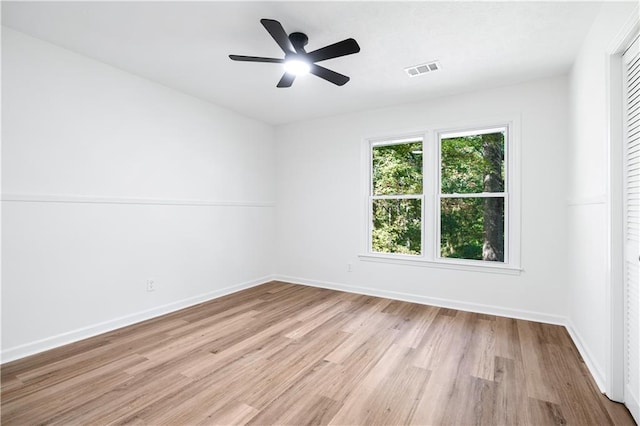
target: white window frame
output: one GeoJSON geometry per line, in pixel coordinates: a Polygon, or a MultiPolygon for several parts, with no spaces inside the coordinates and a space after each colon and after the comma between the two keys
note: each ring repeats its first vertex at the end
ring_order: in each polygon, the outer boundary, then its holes
{"type": "MultiPolygon", "coordinates": [[[[467,125],[443,126],[411,133],[399,133],[393,136],[365,138],[362,143],[363,213],[363,234],[360,260],[418,266],[510,274],[519,274],[522,270],[520,255],[520,204],[521,196],[519,143],[519,119],[486,120],[467,125]],[[467,259],[448,258],[440,256],[440,199],[451,195],[441,194],[440,175],[440,140],[444,134],[448,137],[469,134],[480,134],[505,128],[505,193],[488,193],[456,194],[456,198],[504,196],[505,202],[505,223],[504,262],[497,262],[467,259]],[[422,210],[422,239],[421,243],[422,255],[413,255],[373,252],[371,248],[373,195],[372,188],[372,159],[373,147],[378,146],[405,143],[422,140],[423,150],[423,191],[421,196],[422,210]]],[[[408,196],[393,196],[392,198],[405,198],[408,196]]],[[[409,198],[418,198],[412,194],[409,198]]]]}
{"type": "Polygon", "coordinates": [[[425,185],[424,168],[423,171],[422,194],[373,195],[373,180],[371,176],[373,160],[373,148],[380,146],[385,146],[396,145],[419,142],[422,143],[423,151],[423,167],[424,165],[424,154],[425,144],[424,135],[417,135],[413,137],[396,138],[389,140],[386,139],[370,141],[368,145],[368,162],[369,166],[368,175],[368,194],[367,198],[368,206],[368,223],[369,221],[368,232],[367,251],[372,254],[377,255],[381,255],[400,256],[410,258],[422,257],[425,252],[425,237],[424,226],[425,204],[425,185]],[[373,216],[373,200],[391,199],[395,200],[406,199],[416,199],[421,201],[421,253],[418,255],[400,254],[377,252],[372,252],[372,227],[371,220],[373,216]]]}

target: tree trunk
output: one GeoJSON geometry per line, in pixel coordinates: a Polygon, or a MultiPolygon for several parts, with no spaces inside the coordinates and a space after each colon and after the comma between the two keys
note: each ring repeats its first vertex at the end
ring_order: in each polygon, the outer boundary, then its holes
{"type": "MultiPolygon", "coordinates": [[[[492,197],[490,198],[484,198],[484,203],[483,260],[492,261],[504,261],[504,197],[492,197]]],[[[501,173],[504,154],[503,153],[503,137],[502,133],[496,133],[492,134],[487,134],[482,136],[482,149],[486,167],[483,185],[484,192],[503,192],[504,188],[501,173]]]]}

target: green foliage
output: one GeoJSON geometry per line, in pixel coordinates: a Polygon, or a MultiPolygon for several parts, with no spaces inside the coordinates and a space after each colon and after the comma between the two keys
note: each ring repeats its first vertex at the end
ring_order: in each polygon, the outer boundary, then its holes
{"type": "Polygon", "coordinates": [[[379,199],[373,201],[373,217],[372,250],[375,252],[409,254],[421,254],[421,199],[379,199]]]}
{"type": "MultiPolygon", "coordinates": [[[[496,173],[495,166],[485,155],[486,145],[488,141],[504,156],[504,138],[502,133],[484,135],[476,135],[445,139],[441,139],[441,193],[445,194],[464,193],[478,193],[484,191],[485,177],[491,173],[496,173]]],[[[501,187],[504,188],[504,161],[502,161],[497,177],[501,187]]]]}
{"type": "MultiPolygon", "coordinates": [[[[441,140],[441,190],[442,194],[494,192],[502,192],[504,188],[504,137],[502,133],[476,135],[441,140]]],[[[441,203],[441,257],[483,260],[486,256],[487,240],[504,238],[504,207],[503,203],[490,202],[483,198],[442,198],[441,203]],[[500,223],[494,229],[488,230],[485,223],[500,223]]]]}
{"type": "Polygon", "coordinates": [[[445,257],[480,260],[482,260],[483,234],[484,229],[483,222],[483,198],[443,198],[441,201],[441,235],[440,256],[445,257]]]}
{"type": "MultiPolygon", "coordinates": [[[[421,254],[421,199],[383,199],[373,201],[373,216],[372,249],[375,252],[410,254],[421,254]]],[[[412,142],[408,143],[373,147],[373,153],[372,182],[374,195],[406,195],[422,193],[422,142],[412,142]]]]}
{"type": "Polygon", "coordinates": [[[378,146],[373,148],[373,195],[382,195],[422,194],[422,142],[414,142],[412,143],[378,146]]]}

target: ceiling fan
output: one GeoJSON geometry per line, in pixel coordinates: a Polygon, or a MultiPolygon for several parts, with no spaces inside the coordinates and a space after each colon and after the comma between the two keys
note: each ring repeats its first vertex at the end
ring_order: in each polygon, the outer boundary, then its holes
{"type": "Polygon", "coordinates": [[[304,33],[296,32],[287,35],[282,25],[278,21],[270,19],[261,19],[261,23],[285,53],[284,59],[237,55],[229,55],[230,59],[236,61],[278,63],[284,64],[285,72],[277,85],[278,88],[291,87],[297,75],[311,73],[341,87],[351,79],[347,76],[328,69],[316,64],[318,62],[360,52],[359,44],[352,38],[347,39],[307,53],[303,47],[308,44],[308,38],[304,33]]]}

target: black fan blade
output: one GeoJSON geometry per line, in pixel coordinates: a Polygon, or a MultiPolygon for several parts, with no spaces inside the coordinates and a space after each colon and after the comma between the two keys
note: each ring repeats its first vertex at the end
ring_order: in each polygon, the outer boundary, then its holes
{"type": "Polygon", "coordinates": [[[308,53],[307,58],[312,62],[316,62],[334,58],[352,54],[360,52],[360,48],[357,42],[352,38],[344,40],[322,48],[308,53]]]}
{"type": "Polygon", "coordinates": [[[271,58],[261,57],[250,56],[236,55],[229,55],[230,59],[237,61],[257,62],[274,63],[283,63],[284,59],[271,58]]]}
{"type": "Polygon", "coordinates": [[[320,66],[316,64],[312,64],[309,72],[315,75],[339,86],[346,84],[350,79],[349,77],[344,75],[320,66]]]}
{"type": "Polygon", "coordinates": [[[269,19],[261,19],[261,23],[285,53],[295,53],[294,48],[287,34],[280,23],[278,21],[269,19]]]}
{"type": "Polygon", "coordinates": [[[284,73],[282,77],[277,85],[278,88],[282,88],[291,87],[294,81],[296,76],[294,74],[288,73],[284,73]]]}

